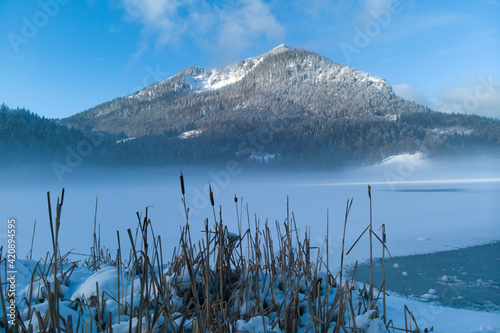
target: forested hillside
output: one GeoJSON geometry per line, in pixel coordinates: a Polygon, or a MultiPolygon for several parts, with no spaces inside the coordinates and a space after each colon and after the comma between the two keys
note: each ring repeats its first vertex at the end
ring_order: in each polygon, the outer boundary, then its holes
{"type": "Polygon", "coordinates": [[[0,153],[2,166],[31,165],[56,161],[65,161],[66,157],[73,152],[80,155],[77,151],[84,152],[86,163],[105,161],[108,150],[112,145],[109,136],[90,134],[86,134],[80,130],[70,128],[57,124],[54,120],[43,117],[22,108],[11,109],[3,103],[0,107],[0,153]],[[100,141],[98,145],[94,144],[98,137],[100,141]]]}
{"type": "Polygon", "coordinates": [[[232,160],[244,163],[294,167],[335,167],[355,163],[373,163],[392,155],[408,152],[423,151],[430,156],[459,155],[476,152],[481,149],[489,153],[500,154],[500,121],[477,116],[453,115],[435,112],[404,113],[392,122],[377,118],[361,120],[348,119],[314,120],[295,118],[258,123],[252,121],[236,123],[229,121],[221,121],[198,135],[181,139],[175,132],[146,136],[125,141],[118,140],[119,136],[106,133],[87,132],[77,129],[68,128],[23,109],[11,110],[3,104],[0,110],[0,151],[2,158],[2,166],[58,162],[67,165],[67,159],[80,163],[98,165],[164,165],[183,163],[192,163],[196,164],[226,162],[232,160]]]}

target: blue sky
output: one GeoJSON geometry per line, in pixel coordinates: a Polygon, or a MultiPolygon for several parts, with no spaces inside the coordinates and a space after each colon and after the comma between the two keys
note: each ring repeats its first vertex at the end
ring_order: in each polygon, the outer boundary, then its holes
{"type": "Polygon", "coordinates": [[[112,99],[132,93],[154,82],[163,80],[191,65],[212,68],[263,53],[282,43],[294,48],[304,48],[324,55],[336,62],[351,66],[386,79],[401,96],[442,111],[472,113],[500,118],[500,0],[437,1],[433,0],[361,0],[357,1],[293,0],[47,0],[1,0],[0,8],[0,101],[11,107],[25,107],[40,115],[59,118],[66,117],[112,99]]]}

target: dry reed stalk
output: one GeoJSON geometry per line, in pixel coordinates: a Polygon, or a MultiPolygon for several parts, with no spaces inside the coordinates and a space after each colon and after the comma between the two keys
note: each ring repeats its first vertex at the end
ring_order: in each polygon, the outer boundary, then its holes
{"type": "MultiPolygon", "coordinates": [[[[53,259],[52,263],[53,267],[54,289],[53,295],[50,291],[50,284],[46,286],[48,286],[49,292],[48,297],[49,301],[55,303],[53,308],[51,312],[52,316],[52,328],[58,332],[60,331],[58,314],[59,316],[59,282],[57,277],[58,267],[58,257],[57,257],[59,250],[58,241],[60,224],[61,214],[63,204],[64,200],[64,193],[65,191],[63,187],[62,192],[60,200],[58,196],[56,203],[56,213],[55,226],[52,219],[52,215],[50,197],[50,192],[47,192],[47,196],[49,213],[49,219],[52,237],[53,249],[53,259]]],[[[62,260],[61,263],[62,266],[62,260]]]]}
{"type": "Polygon", "coordinates": [[[416,332],[416,333],[420,332],[420,330],[418,326],[417,322],[413,314],[408,308],[405,304],[404,308],[405,310],[405,322],[406,320],[406,314],[407,312],[409,316],[412,321],[415,325],[416,329],[413,331],[411,331],[411,321],[410,324],[410,331],[412,332],[416,332]]]}
{"type": "Polygon", "coordinates": [[[204,328],[203,318],[202,318],[199,299],[198,298],[198,294],[195,279],[191,262],[187,249],[187,245],[183,237],[181,236],[183,254],[186,261],[186,264],[188,271],[190,279],[190,285],[193,296],[194,297],[196,313],[196,317],[197,323],[199,328],[204,328]]]}
{"type": "Polygon", "coordinates": [[[407,311],[407,307],[408,306],[404,305],[404,309],[405,323],[405,332],[408,333],[409,330],[408,329],[407,311]]]}
{"type": "Polygon", "coordinates": [[[353,332],[356,332],[356,326],[354,318],[355,318],[355,314],[353,304],[352,291],[354,289],[349,287],[349,282],[350,281],[346,280],[346,287],[348,291],[348,298],[349,308],[353,322],[353,332]]]}
{"type": "MultiPolygon", "coordinates": [[[[136,262],[135,260],[131,270],[132,273],[130,278],[131,278],[132,283],[131,284],[130,303],[130,313],[129,328],[129,332],[132,332],[132,318],[134,318],[134,301],[133,303],[134,297],[134,288],[133,277],[134,277],[133,273],[138,262],[137,257],[136,258],[136,262]]],[[[132,247],[135,248],[135,244],[134,243],[132,237],[132,235],[130,229],[127,229],[132,245],[132,247]]],[[[134,255],[135,253],[135,249],[134,250],[134,255]]]]}
{"type": "Polygon", "coordinates": [[[327,271],[328,275],[330,273],[329,266],[329,224],[330,226],[329,219],[329,209],[327,209],[327,231],[326,238],[327,260],[326,265],[327,263],[327,271]]]}
{"type": "Polygon", "coordinates": [[[385,224],[382,224],[382,240],[383,244],[382,249],[382,269],[383,289],[383,319],[385,325],[386,323],[387,318],[386,307],[386,302],[385,281],[385,249],[386,239],[385,224]]]}
{"type": "MultiPolygon", "coordinates": [[[[163,273],[159,276],[163,279],[160,282],[154,272],[154,267],[150,266],[151,278],[158,292],[158,296],[162,301],[163,307],[162,305],[161,311],[166,319],[172,332],[174,332],[177,330],[173,321],[169,307],[170,301],[170,296],[171,294],[169,290],[169,284],[167,283],[165,275],[163,273]],[[161,287],[164,286],[164,288],[161,287]]],[[[165,332],[167,326],[164,324],[165,332]]]]}
{"type": "Polygon", "coordinates": [[[46,325],[44,324],[44,320],[39,311],[35,311],[35,313],[37,317],[38,324],[37,328],[38,330],[43,332],[46,331],[46,325]]]}
{"type": "Polygon", "coordinates": [[[373,290],[373,255],[372,236],[373,232],[372,223],[372,202],[371,191],[371,187],[372,186],[368,185],[368,193],[370,204],[370,222],[369,227],[370,253],[370,299],[372,306],[373,304],[374,297],[373,290]]]}
{"type": "Polygon", "coordinates": [[[99,289],[98,282],[96,282],[96,298],[95,296],[96,302],[96,316],[98,333],[102,331],[101,326],[101,324],[103,320],[102,315],[100,310],[100,306],[99,289]]]}
{"type": "Polygon", "coordinates": [[[122,271],[121,250],[121,245],[119,232],[117,229],[117,243],[118,245],[116,262],[117,270],[117,324],[120,324],[121,320],[121,312],[120,303],[121,297],[120,299],[122,284],[121,286],[122,278],[122,271]]]}
{"type": "Polygon", "coordinates": [[[32,233],[32,237],[30,251],[28,252],[29,258],[29,260],[32,260],[32,256],[33,250],[34,240],[36,228],[36,221],[35,219],[32,233]]]}
{"type": "Polygon", "coordinates": [[[404,294],[407,299],[408,297],[404,288],[402,281],[400,277],[394,261],[392,255],[391,255],[389,250],[385,243],[374,233],[374,235],[379,241],[383,246],[387,252],[390,258],[392,263],[393,263],[393,267],[397,273],[398,279],[402,288],[404,294]]]}
{"type": "MultiPolygon", "coordinates": [[[[344,225],[343,232],[341,256],[341,260],[339,276],[339,286],[342,286],[343,272],[343,267],[345,239],[345,235],[348,217],[353,201],[353,199],[349,200],[351,201],[347,200],[345,215],[344,225]]],[[[343,315],[342,306],[344,301],[343,300],[343,294],[341,291],[339,294],[339,306],[338,310],[337,323],[335,328],[335,332],[338,333],[340,330],[339,322],[340,324],[341,316],[343,315]]]]}
{"type": "MultiPolygon", "coordinates": [[[[29,296],[28,294],[29,299],[28,306],[28,317],[30,318],[30,322],[31,324],[32,312],[31,314],[32,309],[33,291],[33,286],[35,282],[36,272],[40,269],[39,267],[39,263],[37,262],[35,266],[34,270],[31,276],[30,281],[29,296]]],[[[37,298],[39,298],[39,295],[37,295],[37,298]]]]}
{"type": "Polygon", "coordinates": [[[97,266],[97,257],[96,252],[98,252],[97,231],[97,227],[96,223],[98,202],[98,196],[96,196],[95,212],[94,216],[93,231],[93,236],[92,255],[93,259],[92,262],[92,266],[94,271],[96,271],[98,267],[97,266]]]}

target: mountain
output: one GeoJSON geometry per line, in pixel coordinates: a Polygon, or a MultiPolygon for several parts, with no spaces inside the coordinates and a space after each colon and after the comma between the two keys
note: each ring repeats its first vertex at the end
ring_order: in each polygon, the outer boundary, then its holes
{"type": "Polygon", "coordinates": [[[180,133],[190,130],[221,132],[216,123],[227,120],[237,123],[242,122],[267,122],[278,119],[302,118],[317,119],[322,117],[352,119],[370,119],[381,118],[394,119],[403,112],[423,112],[425,108],[396,96],[389,84],[382,79],[352,68],[335,63],[317,54],[304,50],[289,49],[284,45],[280,45],[267,53],[226,66],[210,70],[198,67],[190,67],[162,82],[154,84],[134,94],[108,102],[64,120],[64,124],[93,130],[120,133],[127,137],[136,137],[173,132],[180,133]]]}
{"type": "Polygon", "coordinates": [[[161,82],[156,83],[138,92],[100,105],[60,121],[65,126],[88,131],[109,133],[119,138],[117,148],[113,148],[118,159],[136,156],[141,160],[149,162],[191,161],[196,163],[214,160],[272,161],[276,163],[308,165],[340,165],[353,162],[374,162],[395,154],[422,151],[429,155],[462,154],[484,148],[498,152],[500,145],[500,122],[483,117],[440,113],[397,96],[385,80],[362,71],[336,63],[321,55],[302,49],[292,49],[281,45],[264,54],[214,69],[190,67],[161,82]]]}
{"type": "Polygon", "coordinates": [[[303,49],[292,49],[281,45],[264,54],[214,69],[190,67],[161,82],[156,83],[128,96],[115,99],[65,119],[53,120],[34,118],[25,114],[14,122],[24,135],[20,136],[12,135],[12,123],[4,119],[14,118],[15,112],[3,112],[0,118],[0,135],[7,139],[0,142],[5,152],[16,154],[9,142],[15,142],[25,148],[17,151],[31,151],[42,142],[51,143],[40,157],[46,159],[55,155],[70,161],[80,158],[83,163],[103,164],[108,163],[149,165],[154,164],[225,162],[233,160],[243,163],[264,163],[297,167],[313,166],[331,167],[354,163],[374,163],[393,155],[420,151],[429,156],[461,155],[486,151],[500,156],[500,121],[473,115],[441,113],[399,97],[385,80],[362,71],[336,63],[321,55],[303,49]],[[91,142],[93,149],[88,155],[83,147],[91,142]],[[92,137],[100,137],[97,145],[92,137]],[[30,124],[22,117],[33,119],[30,124]]]}

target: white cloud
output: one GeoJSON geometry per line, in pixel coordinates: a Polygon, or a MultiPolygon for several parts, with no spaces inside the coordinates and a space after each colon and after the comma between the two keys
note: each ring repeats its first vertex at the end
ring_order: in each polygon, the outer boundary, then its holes
{"type": "Polygon", "coordinates": [[[182,2],[178,0],[122,0],[123,6],[129,18],[134,21],[138,21],[144,25],[144,32],[151,34],[158,34],[158,43],[164,43],[178,39],[179,35],[185,33],[186,25],[186,21],[190,21],[190,15],[193,8],[190,2],[182,2]],[[188,13],[187,17],[183,18],[180,14],[181,11],[188,13]]]}
{"type": "Polygon", "coordinates": [[[392,86],[395,93],[399,96],[411,101],[414,101],[421,104],[427,105],[430,103],[427,99],[424,94],[418,91],[409,85],[407,84],[397,84],[392,86]]]}
{"type": "MultiPolygon", "coordinates": [[[[292,9],[301,14],[301,18],[305,17],[310,20],[310,23],[320,24],[331,23],[340,17],[345,16],[347,12],[352,11],[352,5],[351,0],[323,1],[325,0],[294,0],[293,3],[292,9]]],[[[287,3],[290,7],[292,2],[288,1],[287,3]]]]}
{"type": "Polygon", "coordinates": [[[260,0],[247,0],[242,2],[242,6],[238,8],[233,8],[225,13],[221,18],[221,26],[218,32],[218,47],[223,49],[235,55],[246,48],[260,36],[265,37],[266,40],[279,42],[283,37],[285,32],[284,29],[271,12],[269,6],[260,0]]]}
{"type": "Polygon", "coordinates": [[[433,102],[433,107],[439,111],[474,114],[490,117],[500,118],[500,81],[495,79],[491,76],[478,76],[475,81],[464,87],[443,91],[437,94],[433,102]]]}
{"type": "Polygon", "coordinates": [[[462,25],[469,21],[470,21],[470,17],[466,14],[440,13],[428,13],[424,15],[414,15],[416,16],[407,15],[405,18],[407,28],[402,31],[403,34],[412,34],[416,33],[434,31],[438,28],[456,26],[462,25]]]}
{"type": "Polygon", "coordinates": [[[412,6],[414,0],[361,0],[360,12],[357,17],[358,23],[364,25],[375,20],[378,17],[383,14],[392,16],[397,15],[402,11],[407,8],[412,6]]]}
{"type": "MultiPolygon", "coordinates": [[[[121,0],[129,19],[140,22],[143,26],[143,33],[148,37],[154,37],[159,45],[179,41],[186,37],[190,37],[201,45],[214,49],[223,48],[233,53],[237,56],[257,40],[261,39],[273,42],[280,42],[285,32],[283,27],[277,20],[271,11],[270,5],[260,0],[252,0],[208,2],[207,0],[121,0]]],[[[144,45],[140,46],[144,50],[144,45]]]]}
{"type": "Polygon", "coordinates": [[[407,84],[398,84],[393,86],[395,93],[404,98],[427,106],[435,110],[450,113],[460,113],[475,114],[489,117],[500,118],[500,81],[493,78],[492,75],[486,76],[479,75],[475,76],[468,75],[457,80],[459,87],[455,87],[439,91],[432,96],[421,92],[407,84]]]}
{"type": "Polygon", "coordinates": [[[371,11],[375,11],[375,12],[388,8],[394,0],[364,0],[365,6],[364,4],[365,10],[365,12],[370,13],[371,11]]]}

